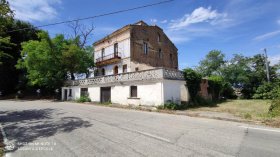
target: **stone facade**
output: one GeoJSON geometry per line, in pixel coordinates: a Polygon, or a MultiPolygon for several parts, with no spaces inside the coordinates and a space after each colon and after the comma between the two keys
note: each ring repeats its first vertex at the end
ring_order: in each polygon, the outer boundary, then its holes
{"type": "Polygon", "coordinates": [[[160,27],[156,26],[152,26],[148,25],[142,21],[140,21],[134,24],[127,25],[98,41],[94,43],[96,63],[102,58],[106,58],[103,64],[97,64],[97,68],[96,73],[103,75],[102,71],[105,71],[105,75],[117,74],[115,69],[117,69],[117,73],[130,72],[152,69],[156,67],[161,67],[174,69],[178,69],[178,56],[177,49],[173,43],[169,39],[160,27]],[[145,52],[145,43],[147,47],[145,52]],[[124,71],[124,65],[127,68],[124,71]],[[113,57],[120,57],[120,59],[113,57]],[[115,46],[117,43],[117,49],[115,46]],[[109,58],[105,57],[109,56],[109,58]]]}

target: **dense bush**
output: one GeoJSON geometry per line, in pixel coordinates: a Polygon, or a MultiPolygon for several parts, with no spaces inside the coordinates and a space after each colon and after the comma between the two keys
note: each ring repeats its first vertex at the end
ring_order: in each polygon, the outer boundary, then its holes
{"type": "Polygon", "coordinates": [[[182,105],[180,105],[170,100],[169,100],[163,105],[161,105],[156,108],[162,110],[163,109],[176,110],[181,109],[182,105]]]}
{"type": "Polygon", "coordinates": [[[187,68],[183,70],[184,74],[184,75],[186,82],[189,92],[191,100],[192,101],[193,101],[197,94],[200,89],[200,85],[202,77],[199,73],[190,68],[187,68]]]}
{"type": "Polygon", "coordinates": [[[267,82],[258,87],[254,95],[253,96],[254,99],[274,99],[278,97],[280,97],[280,86],[278,82],[274,83],[271,83],[267,82]]]}
{"type": "Polygon", "coordinates": [[[87,102],[91,102],[91,99],[87,96],[81,96],[80,98],[76,100],[77,102],[82,103],[87,102]]]}
{"type": "Polygon", "coordinates": [[[219,98],[224,86],[224,79],[220,76],[210,76],[208,79],[209,88],[209,92],[212,94],[212,98],[216,100],[219,99],[219,98]]]}
{"type": "Polygon", "coordinates": [[[270,113],[272,117],[280,116],[280,98],[276,98],[278,99],[273,100],[271,105],[269,109],[269,113],[270,113]]]}

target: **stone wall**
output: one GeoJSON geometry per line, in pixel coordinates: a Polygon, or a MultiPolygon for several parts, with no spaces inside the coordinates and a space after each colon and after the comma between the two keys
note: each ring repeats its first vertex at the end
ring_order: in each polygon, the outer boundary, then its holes
{"type": "Polygon", "coordinates": [[[132,28],[131,33],[131,61],[132,61],[134,65],[138,65],[138,70],[143,70],[150,69],[150,67],[164,67],[169,68],[178,69],[178,56],[177,49],[174,45],[165,34],[162,30],[162,29],[156,26],[138,26],[134,25],[132,28]],[[148,45],[149,49],[147,54],[144,53],[144,43],[145,41],[148,45]],[[162,57],[160,57],[159,50],[160,49],[161,49],[162,55],[162,57]],[[158,35],[160,39],[158,40],[158,35]]]}

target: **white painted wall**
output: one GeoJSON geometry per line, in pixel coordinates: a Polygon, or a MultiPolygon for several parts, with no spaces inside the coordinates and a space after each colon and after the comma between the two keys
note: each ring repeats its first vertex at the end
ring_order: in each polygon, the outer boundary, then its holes
{"type": "MultiPolygon", "coordinates": [[[[130,57],[130,38],[126,38],[128,39],[125,39],[119,42],[116,43],[118,43],[118,49],[119,55],[122,57],[120,58],[125,58],[130,57]]],[[[114,45],[116,42],[111,42],[113,43],[106,47],[104,47],[105,56],[109,55],[114,53],[114,45]]],[[[101,57],[101,53],[102,49],[98,50],[97,49],[94,53],[95,57],[95,62],[96,60],[96,59],[101,57]]]]}
{"type": "Polygon", "coordinates": [[[163,86],[164,100],[165,102],[169,100],[174,101],[172,102],[180,103],[182,101],[188,101],[185,99],[189,98],[184,94],[188,94],[187,89],[185,86],[185,81],[177,80],[163,80],[163,86]]]}
{"type": "Polygon", "coordinates": [[[66,88],[67,92],[67,100],[75,100],[79,98],[80,98],[80,87],[76,86],[72,86],[74,87],[63,87],[62,90],[62,100],[66,99],[64,97],[64,91],[66,88]],[[69,96],[69,92],[70,94],[69,90],[72,89],[72,96],[69,96]]]}
{"type": "Polygon", "coordinates": [[[91,100],[91,101],[98,102],[100,101],[100,87],[89,87],[88,90],[89,96],[91,100]]]}
{"type": "MultiPolygon", "coordinates": [[[[156,82],[151,82],[139,81],[132,83],[124,85],[117,85],[111,86],[111,102],[126,105],[132,104],[135,105],[143,105],[154,106],[163,105],[166,101],[170,100],[179,103],[182,101],[188,101],[189,98],[188,91],[185,85],[185,81],[173,80],[160,80],[156,82]],[[137,86],[137,98],[130,98],[130,86],[137,86]]],[[[95,86],[93,87],[88,87],[89,96],[91,100],[96,102],[100,102],[100,86],[95,86]]],[[[62,87],[62,100],[64,95],[64,89],[72,89],[72,98],[68,98],[68,100],[74,100],[80,98],[80,87],[62,87]]]]}

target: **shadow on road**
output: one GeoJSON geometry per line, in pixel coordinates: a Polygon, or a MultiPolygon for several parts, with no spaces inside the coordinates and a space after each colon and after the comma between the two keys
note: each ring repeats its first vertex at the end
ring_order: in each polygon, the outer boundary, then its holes
{"type": "Polygon", "coordinates": [[[78,117],[58,117],[54,118],[53,116],[58,115],[65,114],[53,109],[33,109],[35,110],[12,111],[0,111],[0,122],[4,127],[8,140],[13,142],[15,145],[15,149],[10,151],[14,151],[22,146],[21,143],[30,143],[39,138],[49,137],[54,135],[60,132],[70,132],[74,130],[79,128],[83,128],[92,126],[89,121],[85,121],[78,117]]]}

